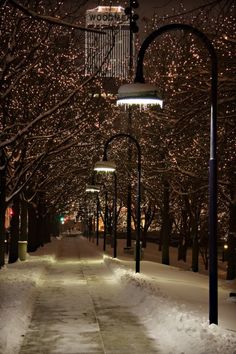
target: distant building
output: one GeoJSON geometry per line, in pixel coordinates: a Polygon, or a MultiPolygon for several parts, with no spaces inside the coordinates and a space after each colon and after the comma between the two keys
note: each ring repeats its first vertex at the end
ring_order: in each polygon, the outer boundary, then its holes
{"type": "Polygon", "coordinates": [[[124,8],[120,6],[99,6],[97,7],[86,11],[86,27],[97,29],[104,31],[106,34],[101,34],[90,32],[86,32],[85,37],[85,74],[90,75],[97,71],[102,66],[101,70],[98,74],[99,77],[127,78],[129,71],[129,20],[124,12],[124,8]]]}

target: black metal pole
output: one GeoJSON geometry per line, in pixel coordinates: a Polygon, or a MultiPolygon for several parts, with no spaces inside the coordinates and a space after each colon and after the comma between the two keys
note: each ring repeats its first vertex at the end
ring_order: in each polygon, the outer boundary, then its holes
{"type": "MultiPolygon", "coordinates": [[[[128,178],[127,195],[127,234],[126,247],[129,248],[131,247],[132,238],[131,219],[131,211],[132,197],[131,176],[131,167],[132,151],[131,142],[128,147],[128,164],[129,162],[128,169],[129,174],[128,178]]],[[[130,79],[131,79],[133,71],[133,40],[134,36],[132,28],[132,19],[133,15],[132,10],[132,5],[130,0],[129,2],[129,6],[130,10],[129,19],[130,24],[129,33],[129,75],[130,79]]],[[[132,108],[130,105],[128,108],[128,134],[132,135],[132,108]]]]}
{"type": "Polygon", "coordinates": [[[108,211],[107,200],[108,198],[107,191],[105,191],[105,206],[104,221],[104,232],[103,237],[104,235],[103,239],[104,243],[103,241],[103,251],[106,251],[106,242],[107,226],[107,215],[108,211]]]}
{"type": "Polygon", "coordinates": [[[211,61],[211,109],[210,132],[210,150],[209,173],[209,321],[210,323],[218,324],[218,277],[217,254],[217,161],[216,157],[217,141],[217,61],[217,56],[214,48],[211,42],[205,34],[190,25],[178,23],[165,25],[152,32],[144,41],[138,53],[135,82],[139,82],[143,83],[145,82],[143,74],[143,66],[144,56],[147,49],[152,42],[152,41],[165,32],[177,30],[183,30],[195,34],[203,43],[209,52],[211,61]]]}
{"type": "Polygon", "coordinates": [[[96,214],[96,244],[98,247],[99,243],[99,197],[97,193],[97,199],[96,214]]]}
{"type": "Polygon", "coordinates": [[[114,139],[119,138],[125,137],[129,139],[130,139],[130,141],[134,142],[136,146],[138,155],[138,164],[137,168],[138,172],[137,191],[137,197],[136,208],[137,216],[136,237],[136,264],[135,266],[136,272],[140,272],[140,237],[141,231],[140,227],[141,213],[141,150],[140,146],[138,142],[134,137],[129,134],[124,133],[120,133],[114,135],[106,141],[104,148],[104,155],[103,157],[104,161],[107,161],[107,150],[109,145],[114,139]]]}
{"type": "Polygon", "coordinates": [[[113,253],[113,257],[116,258],[117,256],[117,176],[115,172],[114,173],[114,198],[113,215],[113,240],[114,244],[113,253]]]}
{"type": "Polygon", "coordinates": [[[140,247],[140,235],[141,231],[140,227],[141,217],[141,152],[139,147],[138,149],[138,172],[137,195],[137,207],[136,205],[137,211],[137,223],[136,246],[136,273],[139,273],[140,271],[140,247]]]}
{"type": "Polygon", "coordinates": [[[218,77],[217,68],[217,60],[216,55],[212,55],[212,62],[211,95],[211,112],[210,135],[210,150],[209,173],[209,319],[210,323],[218,324],[218,275],[217,242],[217,160],[216,156],[217,140],[217,75],[218,77]]]}

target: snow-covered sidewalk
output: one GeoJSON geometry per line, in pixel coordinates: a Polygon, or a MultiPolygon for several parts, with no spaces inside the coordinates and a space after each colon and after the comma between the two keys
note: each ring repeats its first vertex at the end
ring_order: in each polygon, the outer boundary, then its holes
{"type": "MultiPolygon", "coordinates": [[[[147,338],[146,353],[160,353],[164,354],[173,353],[223,353],[236,354],[236,304],[229,296],[229,291],[235,288],[235,282],[227,282],[220,279],[219,294],[219,326],[208,325],[208,280],[206,276],[163,265],[146,260],[141,262],[141,274],[134,274],[134,261],[132,256],[122,255],[121,259],[115,260],[108,256],[103,256],[101,251],[95,244],[82,237],[56,239],[33,254],[29,255],[26,262],[18,262],[0,271],[0,278],[1,286],[0,290],[1,302],[0,353],[5,354],[17,354],[25,336],[22,353],[35,353],[27,350],[27,340],[25,335],[34,309],[35,296],[39,289],[45,282],[45,276],[49,269],[57,270],[51,278],[59,281],[65,285],[64,302],[68,311],[77,311],[74,306],[76,295],[76,287],[86,288],[87,300],[78,301],[78,306],[83,313],[87,313],[88,301],[96,315],[93,322],[87,328],[101,334],[103,329],[109,330],[118,321],[121,333],[117,329],[112,341],[108,341],[105,336],[101,342],[105,346],[102,350],[95,346],[96,340],[84,343],[81,336],[80,348],[84,348],[84,353],[133,353],[137,352],[130,339],[131,348],[125,352],[119,345],[125,337],[127,318],[133,319],[139,337],[147,338]],[[75,245],[79,241],[79,260],[75,252],[75,245]],[[118,317],[116,310],[119,306],[123,309],[118,317]],[[70,273],[66,265],[70,264],[70,273]],[[112,314],[116,320],[112,323],[112,314]]],[[[79,339],[78,335],[77,343],[71,341],[73,334],[80,330],[80,323],[75,320],[70,327],[71,331],[60,338],[60,347],[53,347],[52,353],[82,353],[76,349],[79,339]]],[[[63,333],[63,323],[58,322],[57,331],[63,333]]],[[[108,248],[108,253],[113,251],[108,248]]]]}

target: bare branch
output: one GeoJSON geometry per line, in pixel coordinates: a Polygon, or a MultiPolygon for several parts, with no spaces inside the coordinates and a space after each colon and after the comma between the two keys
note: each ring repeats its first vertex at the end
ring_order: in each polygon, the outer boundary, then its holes
{"type": "Polygon", "coordinates": [[[105,32],[93,29],[86,28],[64,21],[59,18],[57,18],[49,16],[41,15],[34,11],[22,5],[16,1],[14,0],[9,0],[8,2],[15,6],[18,9],[29,16],[31,16],[36,19],[39,20],[47,22],[51,24],[62,26],[79,30],[88,32],[92,32],[102,34],[106,34],[105,32]]]}

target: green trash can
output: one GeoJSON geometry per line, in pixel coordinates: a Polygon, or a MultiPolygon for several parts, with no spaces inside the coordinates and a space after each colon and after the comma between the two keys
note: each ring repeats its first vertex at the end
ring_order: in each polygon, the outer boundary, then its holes
{"type": "MultiPolygon", "coordinates": [[[[140,260],[144,259],[143,258],[144,253],[142,247],[142,241],[140,241],[140,260]]],[[[134,243],[134,260],[136,260],[136,240],[134,243]]]]}
{"type": "Polygon", "coordinates": [[[25,261],[26,260],[27,252],[27,241],[18,241],[18,257],[21,261],[25,261]]]}

